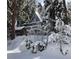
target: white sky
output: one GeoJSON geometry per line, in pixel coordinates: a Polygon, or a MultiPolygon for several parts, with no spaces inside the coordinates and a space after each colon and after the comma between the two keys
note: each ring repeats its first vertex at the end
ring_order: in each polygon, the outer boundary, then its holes
{"type": "Polygon", "coordinates": [[[36,0],[41,3],[42,7],[44,4],[44,0],[36,0]]]}

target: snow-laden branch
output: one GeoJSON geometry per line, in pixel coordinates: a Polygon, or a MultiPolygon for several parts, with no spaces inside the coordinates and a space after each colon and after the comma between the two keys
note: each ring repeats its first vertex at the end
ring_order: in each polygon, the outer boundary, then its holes
{"type": "Polygon", "coordinates": [[[38,17],[41,23],[43,21],[40,15],[37,10],[35,12],[38,17]]]}

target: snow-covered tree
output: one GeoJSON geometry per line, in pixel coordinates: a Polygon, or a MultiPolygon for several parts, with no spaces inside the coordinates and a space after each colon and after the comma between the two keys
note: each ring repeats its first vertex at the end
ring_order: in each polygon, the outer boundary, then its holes
{"type": "Polygon", "coordinates": [[[18,23],[17,21],[18,24],[17,25],[19,26],[27,21],[31,20],[32,17],[34,13],[35,5],[35,0],[7,0],[7,20],[8,26],[7,24],[8,28],[8,38],[11,37],[9,38],[14,39],[15,35],[15,23],[17,19],[18,23]]]}

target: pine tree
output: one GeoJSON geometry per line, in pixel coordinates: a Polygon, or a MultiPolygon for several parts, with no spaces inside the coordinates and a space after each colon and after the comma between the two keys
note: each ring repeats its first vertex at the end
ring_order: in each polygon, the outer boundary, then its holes
{"type": "Polygon", "coordinates": [[[12,39],[12,41],[15,37],[15,24],[16,20],[20,22],[17,23],[21,23],[17,26],[19,26],[23,23],[27,21],[31,20],[33,13],[34,15],[35,4],[35,0],[7,0],[7,11],[8,9],[7,13],[7,17],[8,29],[8,33],[9,33],[11,34],[7,36],[11,38],[9,39],[12,39]],[[10,25],[10,26],[9,27],[9,25],[10,25]],[[9,30],[10,30],[10,31],[9,32],[9,30]]]}

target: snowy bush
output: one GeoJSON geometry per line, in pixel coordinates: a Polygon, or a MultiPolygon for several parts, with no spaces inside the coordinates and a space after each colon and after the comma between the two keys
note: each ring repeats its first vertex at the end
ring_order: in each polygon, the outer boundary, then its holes
{"type": "Polygon", "coordinates": [[[44,42],[40,41],[35,41],[37,42],[33,42],[31,45],[32,49],[32,53],[37,53],[37,51],[41,51],[40,52],[44,50],[45,50],[46,46],[46,44],[44,42]]]}
{"type": "Polygon", "coordinates": [[[58,20],[55,28],[57,28],[55,29],[60,31],[58,33],[52,32],[48,37],[48,42],[51,43],[49,42],[53,43],[52,42],[57,44],[58,47],[58,44],[60,48],[60,52],[64,55],[66,55],[68,51],[68,49],[65,49],[70,45],[71,41],[71,29],[69,25],[64,25],[64,24],[61,20],[61,22],[58,20]],[[59,24],[59,25],[58,26],[58,24],[59,24]]]}
{"type": "Polygon", "coordinates": [[[34,43],[30,40],[26,40],[26,48],[29,49],[31,48],[31,44],[34,43]]]}
{"type": "Polygon", "coordinates": [[[37,53],[37,48],[38,50],[37,45],[38,44],[33,44],[35,43],[31,44],[32,49],[32,53],[37,53]]]}
{"type": "Polygon", "coordinates": [[[67,36],[71,36],[71,27],[68,25],[64,25],[63,27],[63,31],[67,36]]]}
{"type": "Polygon", "coordinates": [[[38,50],[41,51],[43,51],[45,49],[46,45],[46,44],[43,43],[45,42],[39,42],[38,46],[38,50]]]}
{"type": "Polygon", "coordinates": [[[52,42],[53,40],[55,43],[56,39],[56,35],[53,31],[52,34],[51,33],[48,37],[48,43],[52,42]]]}
{"type": "Polygon", "coordinates": [[[64,22],[60,19],[58,19],[57,21],[56,19],[55,29],[59,31],[62,31],[62,27],[64,26],[64,22]]]}

